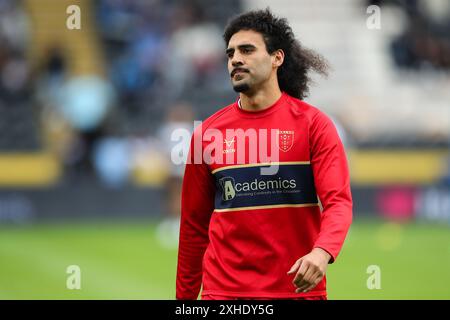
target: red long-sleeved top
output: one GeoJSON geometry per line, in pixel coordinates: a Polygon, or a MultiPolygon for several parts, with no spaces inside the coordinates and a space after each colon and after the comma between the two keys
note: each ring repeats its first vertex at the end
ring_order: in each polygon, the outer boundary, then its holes
{"type": "Polygon", "coordinates": [[[181,222],[176,285],[176,299],[197,299],[202,284],[202,294],[239,297],[289,298],[303,296],[317,296],[326,294],[326,277],[309,293],[296,293],[292,281],[294,276],[286,274],[296,260],[307,254],[315,247],[323,248],[332,256],[331,263],[335,260],[342,246],[352,219],[352,203],[348,168],[344,149],[332,121],[323,113],[309,104],[283,93],[276,103],[261,112],[251,112],[240,109],[237,102],[218,111],[197,127],[192,138],[190,151],[183,181],[181,222]],[[276,173],[269,175],[261,175],[261,168],[274,161],[266,156],[278,154],[276,173]]]}

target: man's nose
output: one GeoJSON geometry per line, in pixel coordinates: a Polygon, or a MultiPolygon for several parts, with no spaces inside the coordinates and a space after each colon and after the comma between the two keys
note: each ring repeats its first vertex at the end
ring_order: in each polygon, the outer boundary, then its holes
{"type": "Polygon", "coordinates": [[[232,59],[231,63],[233,67],[241,66],[243,65],[243,61],[242,56],[241,56],[238,54],[234,54],[232,59]]]}

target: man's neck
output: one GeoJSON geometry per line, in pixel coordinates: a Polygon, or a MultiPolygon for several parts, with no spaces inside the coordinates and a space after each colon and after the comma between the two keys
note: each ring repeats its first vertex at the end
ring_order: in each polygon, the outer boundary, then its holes
{"type": "Polygon", "coordinates": [[[240,94],[240,105],[243,110],[253,112],[261,111],[273,105],[280,98],[282,94],[279,88],[272,90],[264,90],[266,91],[261,90],[252,95],[248,95],[243,93],[240,94]]]}

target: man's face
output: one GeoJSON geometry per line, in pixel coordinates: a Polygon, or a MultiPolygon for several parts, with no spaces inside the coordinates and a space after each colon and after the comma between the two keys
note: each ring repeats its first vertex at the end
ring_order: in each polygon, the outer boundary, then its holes
{"type": "Polygon", "coordinates": [[[273,65],[274,57],[267,52],[265,43],[261,34],[251,30],[242,30],[234,34],[230,39],[226,52],[228,59],[228,70],[230,74],[233,88],[236,92],[250,93],[255,92],[272,76],[276,76],[276,70],[273,65]]]}

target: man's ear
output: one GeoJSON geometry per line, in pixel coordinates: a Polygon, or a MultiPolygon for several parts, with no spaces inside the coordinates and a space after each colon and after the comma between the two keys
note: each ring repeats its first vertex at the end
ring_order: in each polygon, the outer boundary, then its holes
{"type": "Polygon", "coordinates": [[[272,54],[274,58],[273,61],[273,66],[275,67],[279,67],[283,64],[285,55],[284,56],[284,51],[282,49],[278,49],[272,54]]]}

